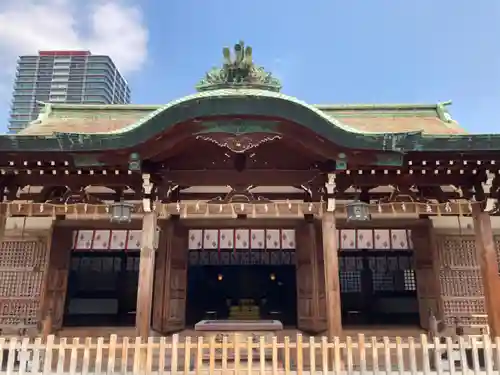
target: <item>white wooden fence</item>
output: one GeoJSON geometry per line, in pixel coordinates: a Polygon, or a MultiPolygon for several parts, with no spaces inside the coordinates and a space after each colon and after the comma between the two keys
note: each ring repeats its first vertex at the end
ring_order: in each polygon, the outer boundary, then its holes
{"type": "Polygon", "coordinates": [[[412,375],[443,374],[499,375],[500,351],[500,337],[493,341],[487,336],[467,338],[460,337],[455,341],[448,337],[443,344],[437,339],[429,342],[424,334],[419,339],[409,338],[367,337],[360,335],[354,339],[350,337],[329,341],[325,338],[305,338],[301,335],[282,339],[261,337],[242,338],[232,335],[208,339],[186,337],[181,340],[177,334],[167,338],[150,338],[145,342],[138,338],[119,338],[114,335],[108,338],[57,338],[50,336],[44,341],[39,339],[0,338],[1,374],[139,374],[243,374],[247,375],[258,374],[357,374],[361,375],[382,374],[412,375]]]}

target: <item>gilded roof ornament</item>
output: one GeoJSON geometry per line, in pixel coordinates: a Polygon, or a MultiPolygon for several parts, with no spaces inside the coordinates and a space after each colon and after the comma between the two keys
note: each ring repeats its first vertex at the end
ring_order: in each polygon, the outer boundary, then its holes
{"type": "Polygon", "coordinates": [[[235,43],[233,57],[229,47],[223,48],[223,65],[219,68],[214,68],[207,72],[204,78],[200,81],[196,87],[198,91],[204,91],[231,88],[251,88],[279,92],[281,88],[281,82],[262,67],[254,64],[252,52],[252,47],[246,46],[242,40],[236,44],[235,43]]]}

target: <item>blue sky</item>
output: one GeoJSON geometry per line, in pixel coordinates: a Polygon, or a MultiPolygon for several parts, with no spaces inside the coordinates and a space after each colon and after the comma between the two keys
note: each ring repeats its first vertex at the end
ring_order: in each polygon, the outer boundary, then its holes
{"type": "Polygon", "coordinates": [[[421,0],[417,1],[387,0],[354,0],[348,1],[326,0],[299,1],[271,0],[234,1],[222,0],[139,0],[149,38],[147,49],[148,57],[141,69],[126,74],[136,103],[162,103],[193,92],[196,83],[210,67],[221,64],[221,47],[230,46],[241,39],[254,48],[254,61],[270,70],[283,81],[283,92],[311,103],[433,103],[452,99],[451,115],[464,127],[474,133],[500,132],[498,108],[500,101],[500,0],[421,0]]]}

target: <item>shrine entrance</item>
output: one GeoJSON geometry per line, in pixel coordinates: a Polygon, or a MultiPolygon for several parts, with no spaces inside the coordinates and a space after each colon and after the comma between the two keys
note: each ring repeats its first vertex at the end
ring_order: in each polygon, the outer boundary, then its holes
{"type": "Polygon", "coordinates": [[[283,230],[240,230],[225,229],[217,230],[191,231],[188,265],[186,325],[193,325],[203,319],[242,320],[251,320],[268,319],[279,320],[285,325],[297,325],[297,297],[295,255],[294,241],[283,243],[293,236],[283,230]]]}
{"type": "Polygon", "coordinates": [[[135,325],[139,264],[139,251],[127,252],[93,251],[91,252],[76,252],[72,254],[69,273],[64,321],[64,326],[131,326],[135,325]]]}
{"type": "Polygon", "coordinates": [[[401,229],[392,230],[388,229],[341,229],[339,233],[339,243],[341,249],[339,253],[339,269],[342,315],[343,325],[419,325],[420,321],[414,255],[409,231],[401,229]]]}
{"type": "Polygon", "coordinates": [[[64,326],[131,326],[135,325],[140,255],[140,248],[141,230],[121,230],[98,229],[96,230],[77,230],[73,232],[73,246],[69,258],[66,295],[63,322],[64,326]]]}

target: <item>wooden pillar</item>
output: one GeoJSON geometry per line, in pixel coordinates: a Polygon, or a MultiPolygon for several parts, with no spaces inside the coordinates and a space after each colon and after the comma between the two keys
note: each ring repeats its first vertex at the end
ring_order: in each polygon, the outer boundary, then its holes
{"type": "Polygon", "coordinates": [[[1,205],[0,206],[0,249],[5,235],[5,231],[7,218],[7,205],[5,204],[1,205]]]}
{"type": "Polygon", "coordinates": [[[310,257],[312,269],[312,308],[313,326],[320,326],[320,310],[319,287],[319,277],[318,273],[319,269],[318,264],[318,259],[316,239],[314,221],[312,220],[307,223],[309,241],[311,242],[310,253],[310,257]]]}
{"type": "Polygon", "coordinates": [[[152,308],[155,262],[155,241],[157,222],[157,216],[155,212],[146,212],[143,218],[142,235],[138,284],[136,315],[136,335],[144,339],[150,336],[152,308]]]}
{"type": "Polygon", "coordinates": [[[339,272],[337,243],[336,232],[336,223],[334,211],[323,212],[322,223],[323,251],[324,265],[327,314],[327,335],[330,340],[342,334],[341,309],[339,272]]]}
{"type": "Polygon", "coordinates": [[[165,305],[168,304],[168,295],[166,295],[167,288],[169,291],[169,279],[168,274],[170,262],[168,257],[170,253],[169,252],[173,230],[172,219],[167,219],[165,220],[160,220],[158,224],[160,228],[159,244],[156,253],[155,265],[154,288],[152,323],[152,328],[157,332],[163,334],[165,305]]]}
{"type": "Polygon", "coordinates": [[[488,316],[488,322],[492,337],[500,337],[500,297],[499,293],[500,287],[500,282],[497,259],[495,244],[494,242],[490,216],[488,212],[483,212],[478,204],[473,208],[473,218],[476,247],[476,253],[482,276],[486,309],[488,316]]]}

